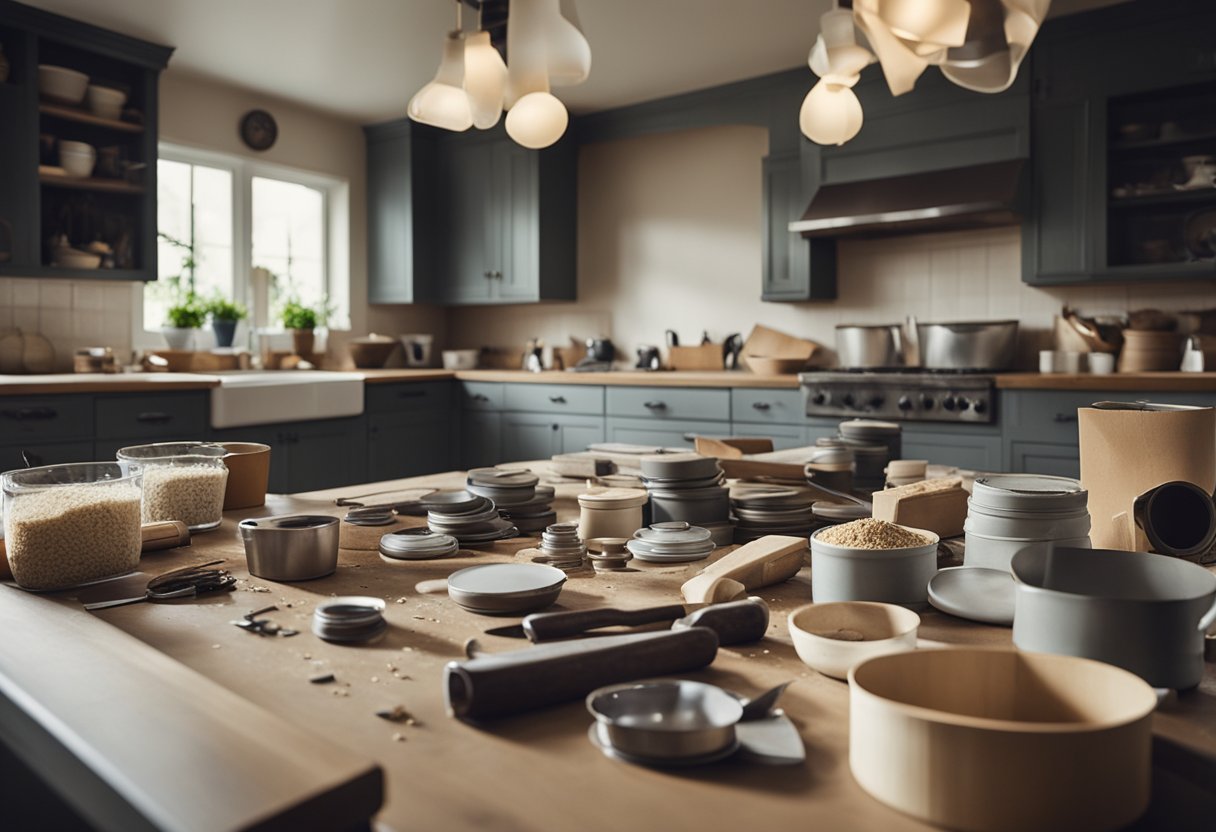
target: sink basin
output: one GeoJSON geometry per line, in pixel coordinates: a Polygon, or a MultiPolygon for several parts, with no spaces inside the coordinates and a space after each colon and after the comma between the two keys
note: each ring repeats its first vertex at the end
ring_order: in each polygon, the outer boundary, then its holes
{"type": "Polygon", "coordinates": [[[220,380],[220,386],[211,391],[211,427],[225,428],[354,416],[363,413],[364,377],[357,373],[318,371],[232,371],[214,373],[220,380]]]}

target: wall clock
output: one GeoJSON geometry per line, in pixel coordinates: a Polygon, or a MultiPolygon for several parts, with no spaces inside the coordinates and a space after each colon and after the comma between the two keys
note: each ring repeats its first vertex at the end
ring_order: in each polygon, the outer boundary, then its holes
{"type": "Polygon", "coordinates": [[[240,135],[245,144],[253,150],[262,151],[269,149],[276,142],[278,129],[273,116],[265,110],[251,110],[242,117],[240,124],[240,135]]]}

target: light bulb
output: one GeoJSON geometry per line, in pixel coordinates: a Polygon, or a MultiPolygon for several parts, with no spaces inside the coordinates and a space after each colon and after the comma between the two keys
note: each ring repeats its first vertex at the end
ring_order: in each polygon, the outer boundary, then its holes
{"type": "Polygon", "coordinates": [[[799,126],[805,136],[820,145],[840,145],[855,137],[863,125],[863,111],[859,100],[853,90],[846,86],[820,81],[814,85],[805,98],[799,113],[799,126]]]}
{"type": "Polygon", "coordinates": [[[553,145],[564,133],[568,124],[568,114],[562,102],[548,92],[531,92],[518,99],[507,113],[506,122],[506,130],[509,136],[520,145],[532,149],[539,149],[553,145]]]}
{"type": "Polygon", "coordinates": [[[479,129],[487,129],[497,124],[502,115],[507,73],[507,68],[498,52],[493,46],[488,31],[479,31],[465,38],[463,87],[470,101],[473,126],[479,129]]]}
{"type": "Polygon", "coordinates": [[[469,97],[463,88],[464,74],[464,43],[460,32],[450,32],[445,42],[443,56],[439,69],[433,80],[418,91],[410,101],[407,110],[410,118],[421,123],[457,132],[468,130],[473,123],[469,97]]]}

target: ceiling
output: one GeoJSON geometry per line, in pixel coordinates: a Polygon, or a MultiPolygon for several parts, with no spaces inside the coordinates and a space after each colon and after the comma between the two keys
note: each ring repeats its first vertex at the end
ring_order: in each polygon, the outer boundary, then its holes
{"type": "MultiPolygon", "coordinates": [[[[24,0],[31,5],[154,42],[177,47],[169,67],[284,98],[363,123],[403,116],[409,96],[435,74],[444,33],[454,25],[455,5],[449,0],[66,0],[24,0]]],[[[554,90],[574,112],[591,112],[756,76],[802,65],[817,32],[817,19],[832,3],[826,0],[578,0],[577,11],[594,56],[590,79],[580,86],[554,90]]],[[[1084,7],[1109,4],[1111,0],[1057,0],[1055,6],[1084,7]]]]}

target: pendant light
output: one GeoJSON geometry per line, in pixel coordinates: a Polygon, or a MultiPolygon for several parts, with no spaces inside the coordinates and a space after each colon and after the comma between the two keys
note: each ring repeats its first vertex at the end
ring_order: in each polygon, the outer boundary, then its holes
{"type": "Polygon", "coordinates": [[[863,121],[862,106],[852,88],[859,80],[861,70],[876,59],[871,52],[857,43],[853,15],[849,10],[834,8],[820,18],[820,34],[811,50],[808,61],[813,72],[820,78],[804,99],[799,115],[799,126],[804,135],[816,143],[839,145],[851,139],[860,131],[863,121]]]}
{"type": "MultiPolygon", "coordinates": [[[[576,50],[567,51],[549,43],[554,32],[583,36],[574,26],[564,30],[554,18],[561,20],[559,0],[514,0],[509,9],[507,39],[508,67],[506,131],[511,138],[523,146],[532,149],[548,147],[562,137],[568,125],[569,118],[564,104],[550,93],[550,73],[549,62],[551,55],[575,56],[576,50]]],[[[565,70],[577,69],[575,65],[562,63],[561,68],[565,70]]],[[[586,56],[589,70],[589,49],[586,56]]]]}
{"type": "Polygon", "coordinates": [[[448,33],[444,45],[442,60],[434,79],[419,90],[410,101],[407,110],[409,117],[414,121],[457,132],[468,130],[473,124],[473,115],[469,96],[464,89],[465,73],[465,45],[461,27],[461,1],[456,1],[456,29],[448,33]]]}
{"type": "Polygon", "coordinates": [[[964,45],[949,49],[940,71],[958,86],[984,93],[997,93],[1009,88],[1015,79],[1020,65],[1036,36],[1050,4],[1050,0],[972,0],[972,11],[964,45]]]}
{"type": "Polygon", "coordinates": [[[507,68],[498,51],[492,44],[489,32],[482,30],[479,10],[479,31],[465,38],[464,65],[464,87],[470,102],[473,126],[480,130],[488,129],[497,124],[502,115],[507,76],[507,68]]]}

